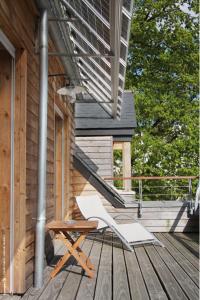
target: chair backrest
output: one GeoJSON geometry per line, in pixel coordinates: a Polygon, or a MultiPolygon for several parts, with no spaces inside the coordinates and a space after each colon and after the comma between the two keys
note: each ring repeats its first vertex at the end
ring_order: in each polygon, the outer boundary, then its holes
{"type": "Polygon", "coordinates": [[[81,212],[85,219],[91,218],[91,220],[97,220],[99,221],[98,225],[98,229],[100,229],[106,227],[107,227],[106,223],[94,217],[99,217],[105,219],[110,224],[115,226],[117,224],[116,223],[113,219],[108,213],[104,207],[99,196],[97,195],[93,195],[91,196],[78,196],[76,197],[76,201],[81,212]]]}

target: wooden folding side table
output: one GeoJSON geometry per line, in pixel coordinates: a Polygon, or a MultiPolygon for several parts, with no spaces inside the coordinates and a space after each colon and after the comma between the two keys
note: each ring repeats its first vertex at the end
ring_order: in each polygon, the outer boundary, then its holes
{"type": "Polygon", "coordinates": [[[52,230],[56,234],[56,238],[63,241],[68,250],[57,263],[54,269],[50,275],[53,279],[72,255],[85,271],[90,278],[94,278],[94,267],[91,262],[89,258],[82,250],[80,247],[80,243],[84,241],[89,232],[93,230],[97,229],[98,223],[97,221],[76,221],[70,220],[72,221],[61,222],[63,221],[53,221],[47,224],[47,230],[52,230]],[[69,232],[77,232],[80,234],[77,239],[72,238],[69,232]]]}

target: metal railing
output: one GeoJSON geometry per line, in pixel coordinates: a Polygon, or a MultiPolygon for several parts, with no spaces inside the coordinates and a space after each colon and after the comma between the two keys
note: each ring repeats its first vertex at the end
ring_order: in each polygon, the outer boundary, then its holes
{"type": "Polygon", "coordinates": [[[121,190],[123,186],[122,183],[126,180],[131,180],[132,184],[132,189],[135,193],[135,198],[134,200],[138,201],[138,205],[141,210],[143,201],[187,201],[190,212],[191,214],[197,209],[197,205],[195,201],[195,196],[197,188],[198,182],[198,176],[138,176],[136,177],[105,177],[104,180],[108,180],[113,182],[116,187],[116,182],[121,190]]]}

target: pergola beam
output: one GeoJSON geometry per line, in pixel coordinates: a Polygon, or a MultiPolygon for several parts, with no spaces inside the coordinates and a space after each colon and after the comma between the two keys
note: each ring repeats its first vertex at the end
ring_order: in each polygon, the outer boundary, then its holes
{"type": "MultiPolygon", "coordinates": [[[[111,81],[111,76],[97,63],[99,62],[97,62],[91,57],[89,57],[89,59],[102,73],[102,74],[106,75],[104,76],[108,78],[107,79],[111,81]]],[[[75,44],[80,50],[84,52],[85,51],[80,44],[76,41],[74,41],[75,44]]],[[[85,58],[81,58],[81,60],[83,59],[85,58]]]]}
{"type": "MultiPolygon", "coordinates": [[[[95,92],[91,87],[90,90],[92,94],[93,97],[97,99],[97,103],[101,105],[102,107],[111,118],[112,116],[112,108],[107,105],[110,103],[106,104],[105,104],[101,97],[96,94],[98,93],[95,93],[95,92]]],[[[86,88],[88,86],[83,82],[83,84],[86,88]]]]}
{"type": "Polygon", "coordinates": [[[94,78],[92,74],[91,74],[86,70],[85,69],[83,66],[79,65],[80,69],[84,71],[83,72],[91,79],[89,80],[95,83],[93,84],[97,84],[96,85],[102,92],[103,93],[111,100],[111,93],[108,92],[103,86],[104,85],[102,85],[94,78]]]}
{"type": "Polygon", "coordinates": [[[69,7],[67,8],[71,9],[75,16],[79,18],[84,25],[89,29],[89,31],[93,33],[96,37],[105,47],[106,48],[109,50],[110,50],[110,45],[95,31],[83,18],[78,12],[79,11],[77,11],[65,0],[59,0],[64,4],[62,5],[69,7]]]}
{"type": "Polygon", "coordinates": [[[47,20],[51,22],[68,22],[66,23],[70,22],[74,22],[80,20],[77,18],[72,18],[74,17],[70,18],[63,18],[51,17],[47,20]]]}
{"type": "Polygon", "coordinates": [[[108,99],[105,94],[104,96],[101,91],[98,89],[96,87],[95,83],[92,83],[92,81],[88,82],[87,81],[87,85],[84,81],[83,83],[88,89],[88,85],[90,85],[89,89],[93,89],[92,90],[94,94],[95,95],[97,95],[101,98],[98,98],[105,101],[103,102],[107,102],[110,106],[111,107],[112,107],[110,103],[114,102],[111,100],[113,99],[108,99]]]}
{"type": "Polygon", "coordinates": [[[115,54],[115,55],[111,60],[111,75],[112,95],[112,99],[114,100],[113,107],[113,118],[116,118],[117,114],[118,95],[119,75],[119,69],[120,49],[121,25],[122,19],[122,1],[118,0],[113,0],[111,1],[110,2],[110,26],[111,24],[110,31],[110,36],[111,50],[114,50],[115,54]]]}
{"type": "MultiPolygon", "coordinates": [[[[98,73],[83,59],[81,59],[81,61],[92,73],[93,74],[99,79],[97,80],[100,80],[105,87],[111,92],[111,85],[110,85],[106,82],[104,80],[99,74],[100,73],[98,73]]],[[[82,68],[85,73],[85,67],[84,69],[79,65],[81,64],[78,64],[80,68],[82,68]]]]}
{"type": "MultiPolygon", "coordinates": [[[[76,27],[76,26],[73,25],[75,24],[70,24],[70,28],[72,28],[79,36],[95,53],[99,53],[99,51],[88,41],[76,27]]],[[[110,68],[111,68],[111,63],[105,58],[107,57],[101,57],[102,61],[110,68]]],[[[121,57],[119,60],[120,64],[121,64],[125,67],[126,67],[126,63],[121,57]]],[[[74,37],[73,41],[75,45],[76,44],[78,47],[83,49],[74,37]]],[[[120,74],[119,73],[119,78],[123,81],[124,81],[124,77],[120,74]]]]}
{"type": "MultiPolygon", "coordinates": [[[[110,23],[96,10],[94,6],[90,4],[88,0],[82,0],[82,1],[91,11],[92,12],[93,12],[98,19],[110,30],[110,23]]],[[[128,44],[126,40],[122,37],[120,37],[120,39],[121,43],[122,43],[127,47],[128,44]]],[[[126,13],[125,15],[127,16],[127,10],[123,9],[125,10],[122,10],[122,12],[126,13]]]]}
{"type": "Polygon", "coordinates": [[[100,57],[98,58],[105,57],[114,57],[113,53],[98,53],[100,54],[96,53],[82,53],[84,52],[78,53],[74,53],[58,52],[49,52],[48,56],[57,56],[74,57],[100,57]]]}
{"type": "Polygon", "coordinates": [[[90,4],[88,0],[82,0],[82,1],[91,11],[92,12],[93,12],[98,19],[109,29],[110,29],[110,25],[108,21],[96,10],[94,6],[90,4]]]}
{"type": "MultiPolygon", "coordinates": [[[[70,24],[70,28],[72,28],[79,37],[91,48],[91,50],[95,52],[95,53],[99,53],[99,52],[94,45],[92,45],[80,31],[80,30],[77,29],[76,26],[75,26],[72,24],[70,24]]],[[[111,67],[111,65],[109,61],[104,57],[102,57],[102,59],[107,66],[111,67]]],[[[76,39],[73,39],[73,42],[76,43],[76,39]]]]}

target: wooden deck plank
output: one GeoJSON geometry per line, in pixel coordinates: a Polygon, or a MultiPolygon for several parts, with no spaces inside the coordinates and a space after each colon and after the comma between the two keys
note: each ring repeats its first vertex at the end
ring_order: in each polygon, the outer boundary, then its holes
{"type": "Polygon", "coordinates": [[[196,242],[198,245],[199,241],[199,234],[197,233],[188,233],[185,232],[181,233],[174,233],[176,234],[184,237],[184,239],[186,239],[196,242]]]}
{"type": "Polygon", "coordinates": [[[62,254],[64,251],[65,247],[62,245],[60,245],[59,248],[57,248],[55,255],[52,261],[51,260],[51,265],[49,265],[45,268],[44,273],[44,283],[42,288],[36,290],[36,289],[32,287],[28,289],[26,293],[23,295],[22,300],[34,300],[38,299],[43,292],[47,286],[49,282],[50,278],[50,272],[51,272],[53,268],[52,265],[54,265],[58,259],[58,256],[62,254]]]}
{"type": "MultiPolygon", "coordinates": [[[[75,258],[71,258],[68,263],[66,268],[65,266],[62,271],[59,273],[58,273],[56,277],[50,280],[48,284],[43,291],[39,298],[35,298],[37,299],[42,300],[52,299],[51,300],[57,299],[58,296],[60,292],[61,291],[65,281],[69,275],[70,270],[75,262],[75,258]]],[[[62,256],[65,251],[65,249],[62,253],[62,256]]]]}
{"type": "Polygon", "coordinates": [[[191,262],[199,271],[199,262],[198,258],[191,253],[186,247],[177,240],[174,238],[172,234],[165,233],[164,235],[170,242],[173,246],[174,247],[175,247],[191,262]]]}
{"type": "MultiPolygon", "coordinates": [[[[124,300],[130,300],[130,294],[126,269],[122,244],[121,243],[117,246],[113,245],[113,300],[119,300],[123,299],[124,300]]],[[[113,242],[115,241],[119,243],[119,239],[113,238],[113,242]]]]}
{"type": "Polygon", "coordinates": [[[7,295],[0,295],[0,300],[19,300],[22,298],[19,296],[13,295],[15,296],[7,295]]]}
{"type": "Polygon", "coordinates": [[[126,262],[128,278],[129,282],[130,292],[132,300],[148,300],[149,298],[149,296],[143,279],[138,262],[136,257],[135,252],[132,252],[125,250],[124,249],[124,253],[126,262]]]}
{"type": "MultiPolygon", "coordinates": [[[[69,274],[59,294],[57,299],[60,300],[72,300],[76,298],[76,293],[77,295],[78,290],[83,274],[83,270],[81,266],[75,263],[70,269],[69,272],[69,274]]],[[[85,241],[82,248],[85,254],[88,255],[89,255],[90,252],[92,247],[93,241],[91,240],[85,240],[85,241]]],[[[86,273],[85,276],[87,276],[86,273]]]]}
{"type": "MultiPolygon", "coordinates": [[[[100,261],[99,270],[97,277],[97,281],[94,300],[111,300],[112,298],[112,245],[106,243],[106,239],[104,236],[104,243],[102,249],[100,261]]],[[[107,240],[111,242],[111,238],[108,237],[107,240]]]]}
{"type": "Polygon", "coordinates": [[[162,259],[158,254],[154,247],[155,246],[146,246],[145,249],[150,259],[152,264],[156,270],[157,273],[162,284],[163,285],[167,295],[168,295],[169,299],[187,299],[187,298],[180,286],[177,282],[176,280],[165,264],[162,259]]]}
{"type": "Polygon", "coordinates": [[[199,245],[195,242],[192,240],[185,237],[185,235],[180,233],[180,234],[173,233],[173,237],[174,237],[188,249],[197,257],[199,258],[199,245]]]}
{"type": "MultiPolygon", "coordinates": [[[[169,269],[173,274],[180,285],[190,300],[197,300],[198,298],[198,288],[192,280],[187,274],[176,261],[173,257],[167,250],[166,248],[160,247],[155,247],[156,250],[162,258],[165,263],[169,269]]],[[[157,236],[162,242],[163,238],[162,240],[161,234],[157,234],[157,236]]]]}
{"type": "MultiPolygon", "coordinates": [[[[99,264],[101,251],[102,249],[102,241],[96,241],[94,236],[94,240],[90,256],[91,261],[95,268],[95,276],[92,280],[89,278],[84,276],[82,279],[76,298],[76,300],[81,300],[85,299],[89,300],[93,300],[94,296],[96,283],[98,271],[99,264]]],[[[98,235],[95,237],[98,238],[98,235]]],[[[101,237],[102,239],[102,234],[101,237]]]]}
{"type": "Polygon", "coordinates": [[[198,245],[199,243],[199,233],[189,233],[183,232],[185,233],[182,233],[184,237],[197,243],[198,245]]]}
{"type": "Polygon", "coordinates": [[[159,239],[162,241],[166,248],[176,261],[188,275],[194,282],[198,287],[199,285],[199,273],[197,269],[186,259],[182,253],[181,253],[167,240],[163,234],[159,234],[159,239]]]}
{"type": "Polygon", "coordinates": [[[159,280],[147,255],[143,247],[139,247],[135,249],[136,254],[141,270],[149,295],[151,300],[157,299],[161,300],[162,299],[168,299],[166,294],[163,289],[159,280]]]}
{"type": "MultiPolygon", "coordinates": [[[[91,300],[130,299],[134,300],[165,299],[189,299],[194,300],[198,299],[198,289],[197,285],[198,271],[191,260],[191,257],[196,259],[195,262],[199,260],[182,244],[174,238],[174,234],[159,233],[155,235],[165,244],[166,248],[149,245],[144,247],[138,247],[132,252],[111,245],[110,242],[111,235],[105,235],[103,243],[98,241],[98,235],[96,240],[85,241],[91,246],[83,245],[89,251],[92,262],[95,266],[96,278],[92,280],[85,276],[82,276],[82,270],[78,265],[72,264],[67,266],[50,282],[46,281],[49,277],[52,266],[47,266],[45,270],[45,285],[41,290],[29,289],[29,298],[27,292],[22,298],[0,295],[0,300],[52,300],[56,299],[79,300],[91,300]]],[[[58,254],[64,252],[62,248],[55,252],[58,254]]],[[[188,235],[188,240],[190,239],[190,235],[188,235]]]]}

